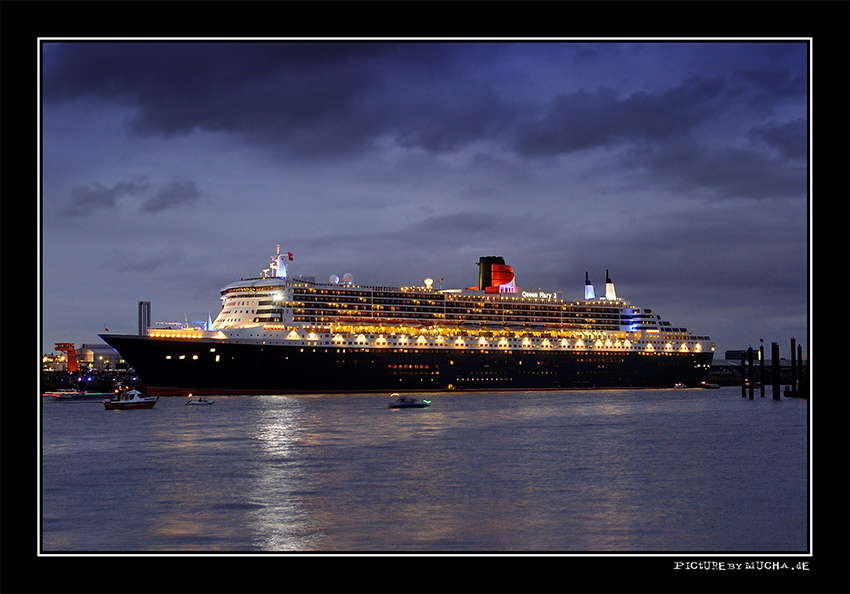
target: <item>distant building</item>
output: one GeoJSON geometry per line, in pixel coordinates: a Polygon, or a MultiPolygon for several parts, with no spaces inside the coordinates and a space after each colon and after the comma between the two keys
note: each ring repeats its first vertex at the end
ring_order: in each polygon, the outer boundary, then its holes
{"type": "Polygon", "coordinates": [[[81,364],[86,364],[92,369],[102,370],[105,369],[127,369],[126,361],[114,350],[106,344],[83,344],[77,351],[78,357],[81,364]]]}
{"type": "Polygon", "coordinates": [[[138,301],[138,335],[142,336],[147,335],[147,331],[151,326],[151,301],[138,301]]]}
{"type": "Polygon", "coordinates": [[[68,366],[67,355],[64,353],[52,353],[48,354],[44,354],[42,361],[42,371],[61,371],[63,372],[68,370],[68,366]]]}
{"type": "MultiPolygon", "coordinates": [[[[735,351],[726,351],[727,359],[713,359],[709,375],[709,381],[723,385],[739,385],[742,380],[742,371],[740,355],[736,358],[727,358],[731,353],[734,357],[735,351]]],[[[779,366],[780,384],[787,385],[791,383],[793,376],[791,359],[779,358],[779,366]]],[[[768,384],[772,383],[773,366],[771,361],[768,357],[764,362],[765,382],[768,384]]],[[[761,381],[761,363],[755,358],[758,352],[754,350],[754,370],[756,381],[761,381]]],[[[803,376],[808,373],[807,361],[803,361],[801,367],[803,376]]]]}
{"type": "MultiPolygon", "coordinates": [[[[724,358],[729,361],[741,362],[742,357],[748,357],[748,350],[744,349],[742,350],[729,350],[725,351],[724,358]]],[[[753,356],[755,361],[759,361],[759,347],[755,346],[753,349],[753,356]]],[[[771,355],[769,347],[765,347],[765,357],[767,361],[771,355]]]]}

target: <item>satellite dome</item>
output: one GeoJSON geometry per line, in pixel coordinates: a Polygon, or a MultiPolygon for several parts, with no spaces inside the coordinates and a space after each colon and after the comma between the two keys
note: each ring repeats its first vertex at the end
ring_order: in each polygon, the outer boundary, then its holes
{"type": "Polygon", "coordinates": [[[351,284],[353,281],[353,274],[349,273],[345,273],[343,277],[343,281],[347,284],[351,284]]]}
{"type": "Polygon", "coordinates": [[[332,284],[338,284],[340,280],[339,276],[334,274],[332,274],[329,278],[329,283],[332,284]]]}

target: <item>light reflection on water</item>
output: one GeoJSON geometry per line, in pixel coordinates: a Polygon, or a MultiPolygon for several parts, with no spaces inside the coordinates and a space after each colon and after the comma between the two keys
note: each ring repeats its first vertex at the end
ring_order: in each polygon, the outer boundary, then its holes
{"type": "Polygon", "coordinates": [[[376,395],[220,397],[212,407],[186,407],[180,398],[163,398],[152,411],[105,412],[99,403],[43,403],[43,551],[553,551],[557,552],[758,551],[805,551],[808,543],[806,401],[742,400],[735,389],[495,394],[434,394],[429,410],[387,410],[387,398],[376,395]],[[132,501],[134,514],[121,512],[132,501]]]}
{"type": "Polygon", "coordinates": [[[310,435],[305,436],[305,425],[301,422],[306,410],[303,401],[293,398],[269,398],[258,399],[254,404],[258,407],[254,435],[259,445],[257,460],[253,466],[246,497],[250,505],[245,514],[246,525],[250,527],[252,547],[263,551],[294,551],[310,549],[317,535],[303,503],[304,498],[309,497],[311,489],[308,475],[304,471],[298,455],[298,448],[302,440],[310,441],[310,435]]]}

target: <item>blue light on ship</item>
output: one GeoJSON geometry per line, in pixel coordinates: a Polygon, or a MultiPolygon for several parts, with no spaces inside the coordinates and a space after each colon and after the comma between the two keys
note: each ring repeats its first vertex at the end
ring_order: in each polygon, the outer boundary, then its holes
{"type": "Polygon", "coordinates": [[[595,299],[595,290],[593,286],[589,280],[589,274],[590,273],[586,272],[585,298],[587,300],[595,299]]]}

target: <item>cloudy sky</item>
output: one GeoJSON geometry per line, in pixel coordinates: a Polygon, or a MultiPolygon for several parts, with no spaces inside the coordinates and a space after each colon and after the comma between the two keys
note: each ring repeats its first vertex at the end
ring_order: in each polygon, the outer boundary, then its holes
{"type": "Polygon", "coordinates": [[[42,339],[45,352],[56,342],[97,343],[100,331],[136,332],[136,302],[151,300],[154,320],[206,319],[220,310],[219,288],[239,278],[259,275],[278,245],[295,255],[290,271],[322,280],[349,272],[364,284],[402,285],[443,278],[443,288],[476,285],[478,256],[502,255],[515,270],[518,286],[562,291],[567,298],[581,298],[586,270],[599,291],[609,268],[619,296],[716,341],[718,358],[727,350],[778,341],[786,357],[791,336],[806,347],[808,288],[808,46],[805,41],[521,42],[65,42],[42,40],[42,55],[42,339]]]}

